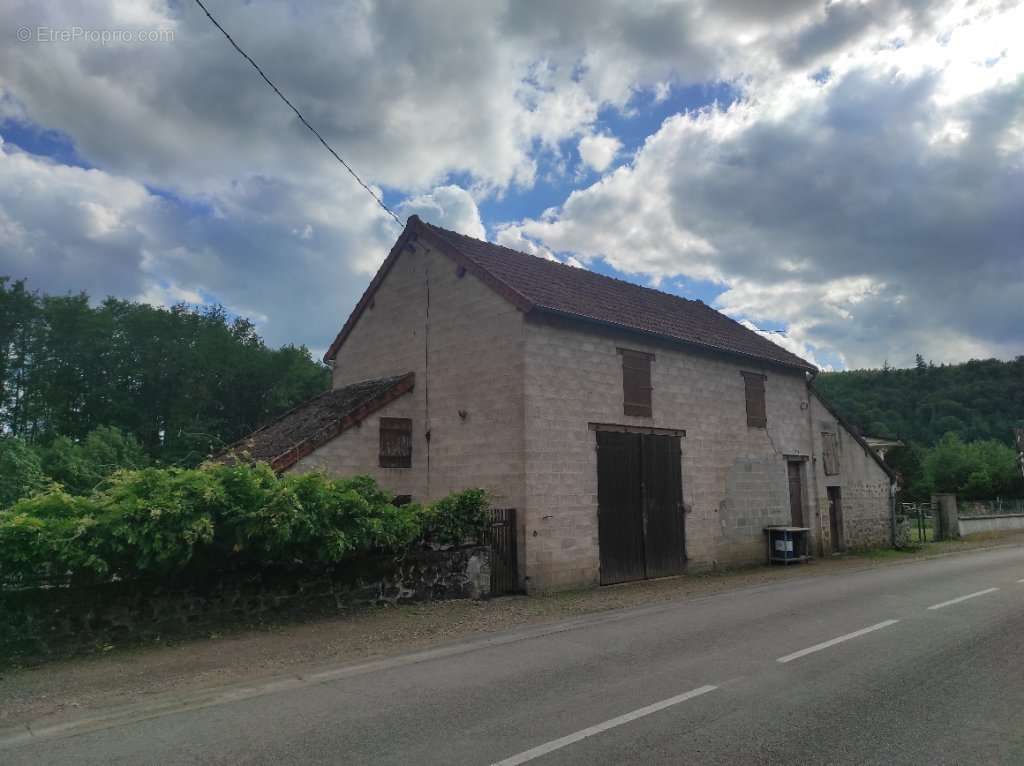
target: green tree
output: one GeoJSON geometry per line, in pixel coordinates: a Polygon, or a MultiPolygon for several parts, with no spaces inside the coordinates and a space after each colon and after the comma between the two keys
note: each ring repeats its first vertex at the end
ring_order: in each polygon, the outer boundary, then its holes
{"type": "Polygon", "coordinates": [[[926,451],[922,463],[925,491],[930,492],[952,492],[965,499],[994,499],[998,497],[1024,497],[1024,484],[1018,472],[1015,449],[994,440],[965,442],[955,433],[947,433],[936,446],[926,451]]]}
{"type": "Polygon", "coordinates": [[[21,498],[44,488],[47,482],[38,456],[33,449],[20,438],[8,436],[0,438],[0,509],[7,508],[21,498]]]}
{"type": "MultiPolygon", "coordinates": [[[[151,459],[170,464],[192,466],[303,400],[327,389],[330,379],[328,368],[314,360],[306,347],[267,348],[250,320],[231,316],[220,306],[198,308],[182,305],[168,309],[110,298],[95,306],[85,294],[51,296],[30,292],[24,282],[0,278],[0,433],[15,434],[33,443],[52,445],[66,465],[61,474],[65,481],[74,474],[76,453],[69,445],[83,445],[89,434],[106,425],[131,435],[151,459]],[[57,444],[59,436],[71,441],[57,444]]],[[[76,479],[67,486],[81,486],[76,479]]]]}
{"type": "Polygon", "coordinates": [[[111,426],[100,426],[89,433],[80,444],[65,436],[58,436],[39,448],[42,468],[47,476],[61,485],[72,494],[86,495],[96,489],[101,482],[118,470],[142,468],[150,462],[138,441],[131,435],[111,426]]]}

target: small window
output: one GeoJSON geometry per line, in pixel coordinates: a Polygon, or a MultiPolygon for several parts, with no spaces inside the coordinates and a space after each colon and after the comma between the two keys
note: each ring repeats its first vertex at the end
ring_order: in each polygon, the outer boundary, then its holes
{"type": "Polygon", "coordinates": [[[840,472],[839,449],[838,437],[836,433],[830,432],[822,432],[822,448],[823,468],[825,475],[838,475],[840,472]]]}
{"type": "Polygon", "coordinates": [[[649,353],[624,349],[618,349],[622,357],[623,374],[624,414],[633,416],[652,417],[652,412],[651,362],[655,356],[649,353]]]}
{"type": "Polygon", "coordinates": [[[760,373],[742,372],[745,384],[745,394],[747,421],[748,427],[766,428],[765,381],[767,377],[760,373]]]}
{"type": "Polygon", "coordinates": [[[382,468],[410,468],[412,452],[412,420],[407,418],[389,418],[381,417],[380,422],[380,446],[379,463],[382,468]]]}

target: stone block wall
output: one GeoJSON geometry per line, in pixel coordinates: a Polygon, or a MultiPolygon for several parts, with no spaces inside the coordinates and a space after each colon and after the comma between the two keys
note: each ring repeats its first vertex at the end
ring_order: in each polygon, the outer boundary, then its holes
{"type": "Polygon", "coordinates": [[[827,487],[840,487],[844,542],[847,548],[854,549],[890,546],[894,543],[892,525],[891,480],[864,446],[853,437],[815,395],[811,399],[812,432],[815,448],[815,481],[818,489],[820,549],[825,555],[833,551],[830,528],[827,487]],[[837,434],[839,449],[839,474],[826,475],[822,458],[822,432],[837,434]]]}
{"type": "Polygon", "coordinates": [[[530,591],[596,584],[599,580],[596,444],[592,423],[686,430],[680,445],[687,555],[691,568],[759,561],[763,556],[763,525],[789,522],[786,454],[810,455],[806,408],[807,390],[802,373],[655,342],[647,337],[557,320],[529,318],[526,323],[525,380],[526,499],[525,503],[526,569],[530,591]],[[623,415],[622,362],[619,347],[652,353],[653,418],[623,415]],[[765,373],[768,428],[747,427],[742,371],[765,373]]]}
{"type": "Polygon", "coordinates": [[[469,546],[445,551],[417,551],[401,556],[376,556],[359,558],[317,573],[268,569],[254,572],[224,574],[206,583],[187,587],[148,582],[118,582],[80,588],[55,587],[0,591],[0,665],[10,660],[28,661],[88,651],[110,644],[120,644],[204,634],[227,627],[254,625],[316,615],[340,614],[362,606],[445,599],[486,598],[490,593],[490,548],[483,546],[469,546]]]}
{"type": "Polygon", "coordinates": [[[460,270],[452,259],[421,242],[399,256],[338,353],[332,374],[335,387],[370,378],[416,372],[415,389],[376,415],[413,418],[413,460],[411,469],[377,469],[377,416],[365,422],[360,432],[326,445],[299,463],[293,470],[326,469],[331,473],[369,472],[395,494],[412,494],[417,501],[428,502],[455,491],[478,486],[488,490],[496,507],[521,507],[524,493],[523,422],[523,320],[521,312],[472,275],[460,270]]]}

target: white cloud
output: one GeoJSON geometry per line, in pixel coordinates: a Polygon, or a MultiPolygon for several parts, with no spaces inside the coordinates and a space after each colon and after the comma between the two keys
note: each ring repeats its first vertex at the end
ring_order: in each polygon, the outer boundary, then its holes
{"type": "Polygon", "coordinates": [[[550,249],[525,236],[520,228],[508,225],[498,227],[495,242],[500,245],[532,255],[555,261],[559,260],[550,249]]]}
{"type": "MultiPolygon", "coordinates": [[[[512,228],[558,251],[575,251],[582,259],[604,258],[620,271],[656,279],[679,275],[711,281],[724,287],[717,305],[728,313],[758,323],[783,324],[792,349],[828,351],[856,366],[912,362],[915,351],[940,362],[974,356],[1019,354],[1024,307],[1015,297],[1024,293],[1018,246],[1024,235],[1017,200],[1024,199],[1024,163],[1002,152],[1020,138],[1024,124],[1024,60],[1006,53],[999,42],[1021,12],[1015,8],[953,6],[949,13],[933,7],[915,28],[913,13],[882,4],[849,12],[840,27],[812,43],[810,32],[778,48],[791,67],[765,71],[744,84],[744,98],[736,104],[673,116],[645,144],[632,163],[571,194],[560,209],[512,228]],[[976,46],[991,31],[996,47],[988,58],[976,46]],[[893,19],[899,22],[900,45],[890,45],[893,19]],[[828,78],[808,76],[827,64],[828,78]]],[[[818,25],[840,24],[832,9],[818,25]]]]}
{"type": "Polygon", "coordinates": [[[623,146],[615,136],[603,134],[586,135],[579,141],[578,150],[583,164],[598,173],[604,172],[611,164],[623,146]]]}
{"type": "Polygon", "coordinates": [[[763,330],[754,323],[748,320],[741,320],[741,324],[785,349],[816,366],[823,371],[831,371],[835,369],[829,364],[823,364],[817,357],[814,349],[806,343],[801,341],[789,333],[770,330],[763,330]]]}
{"type": "Polygon", "coordinates": [[[486,239],[486,233],[475,201],[469,192],[456,185],[436,187],[430,193],[416,196],[405,201],[399,208],[401,215],[405,217],[416,214],[428,222],[479,239],[486,239]]]}
{"type": "Polygon", "coordinates": [[[258,322],[272,343],[301,342],[325,346],[360,294],[367,278],[384,258],[397,229],[370,198],[356,190],[308,187],[293,189],[260,178],[237,182],[229,194],[206,201],[223,212],[213,217],[153,193],[134,181],[105,172],[61,165],[6,145],[0,145],[0,274],[29,279],[31,287],[55,293],[84,290],[97,300],[110,295],[166,305],[177,302],[204,303],[211,299],[258,322]],[[294,235],[299,221],[314,221],[317,236],[305,239],[294,235]]]}

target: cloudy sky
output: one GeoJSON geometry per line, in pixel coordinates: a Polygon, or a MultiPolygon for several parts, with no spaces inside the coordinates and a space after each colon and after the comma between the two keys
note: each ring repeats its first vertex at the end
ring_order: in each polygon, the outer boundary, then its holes
{"type": "MultiPolygon", "coordinates": [[[[482,0],[315,2],[205,0],[213,13],[339,151],[403,218],[414,212],[443,226],[710,303],[825,367],[908,366],[917,351],[936,361],[1024,354],[1024,9],[1014,2],[719,0],[689,2],[482,0]]],[[[399,228],[301,126],[190,0],[7,0],[0,16],[0,271],[48,292],[85,291],[164,304],[216,302],[256,320],[268,341],[325,349],[396,237],[399,228]]]]}

